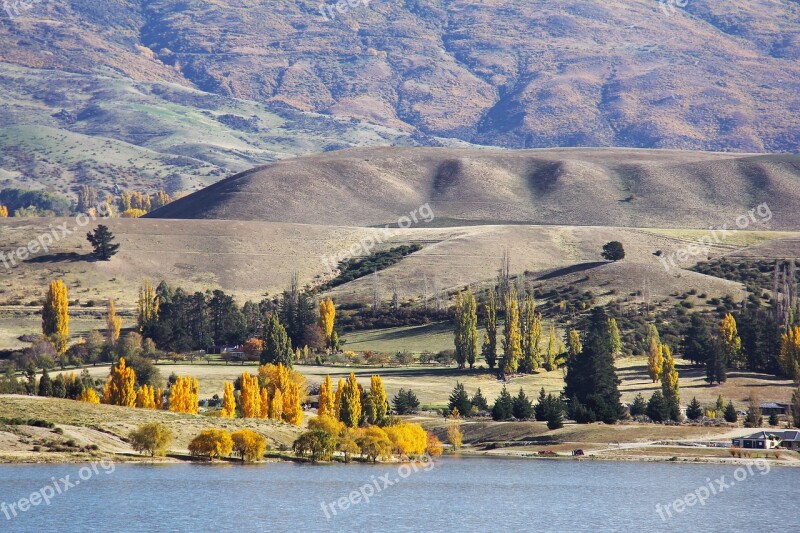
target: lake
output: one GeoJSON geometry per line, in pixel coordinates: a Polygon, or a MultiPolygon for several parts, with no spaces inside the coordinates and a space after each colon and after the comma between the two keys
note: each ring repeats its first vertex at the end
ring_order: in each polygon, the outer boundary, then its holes
{"type": "Polygon", "coordinates": [[[745,531],[800,531],[800,468],[769,468],[761,462],[746,467],[653,463],[470,458],[446,458],[431,465],[338,465],[316,466],[280,463],[247,466],[226,464],[134,465],[130,464],[60,465],[0,465],[0,531],[35,533],[46,532],[186,531],[192,532],[307,531],[524,531],[593,532],[716,531],[730,533],[745,531]]]}

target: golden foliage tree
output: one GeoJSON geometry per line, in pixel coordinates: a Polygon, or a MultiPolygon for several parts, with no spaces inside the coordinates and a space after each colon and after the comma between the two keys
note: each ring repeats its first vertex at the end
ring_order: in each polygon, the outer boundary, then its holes
{"type": "Polygon", "coordinates": [[[154,394],[154,408],[158,410],[163,410],[164,406],[163,405],[164,393],[161,387],[155,389],[154,394]]]}
{"type": "Polygon", "coordinates": [[[522,354],[521,345],[521,334],[520,330],[518,300],[516,289],[512,289],[505,297],[505,302],[506,316],[504,328],[503,350],[504,354],[503,371],[507,374],[513,374],[517,372],[520,358],[522,354]]]}
{"type": "Polygon", "coordinates": [[[347,427],[357,427],[359,423],[362,409],[361,400],[361,388],[357,381],[355,374],[351,371],[350,375],[345,383],[341,394],[340,409],[340,419],[347,427]]]}
{"type": "Polygon", "coordinates": [[[269,413],[270,409],[270,399],[267,387],[263,387],[260,391],[260,399],[259,418],[268,418],[269,413]]]}
{"type": "Polygon", "coordinates": [[[219,429],[204,430],[191,441],[188,447],[190,453],[194,456],[208,457],[212,461],[218,457],[226,457],[231,454],[233,447],[233,441],[229,432],[219,429]]]}
{"type": "Polygon", "coordinates": [[[800,326],[792,326],[782,336],[782,344],[779,358],[782,371],[786,377],[796,380],[800,378],[800,326]]]}
{"type": "Polygon", "coordinates": [[[407,423],[402,423],[384,428],[387,435],[392,443],[394,453],[404,456],[419,456],[425,453],[428,443],[428,439],[427,434],[423,428],[417,424],[407,423]]]}
{"type": "Polygon", "coordinates": [[[256,338],[249,338],[244,344],[242,348],[244,356],[248,360],[259,360],[264,346],[263,340],[256,338]]]}
{"type": "Polygon", "coordinates": [[[199,384],[197,379],[189,376],[177,376],[177,379],[170,389],[169,404],[169,410],[175,412],[194,414],[199,414],[199,384]]]}
{"type": "MultiPolygon", "coordinates": [[[[303,412],[302,403],[307,395],[307,386],[305,377],[298,372],[279,363],[262,365],[259,369],[259,376],[265,384],[271,399],[275,398],[278,390],[280,393],[281,404],[280,415],[275,415],[275,418],[279,418],[293,425],[301,425],[303,420],[303,412]]],[[[277,409],[269,409],[273,413],[277,413],[277,409]]]]}
{"type": "Polygon", "coordinates": [[[142,385],[139,389],[137,393],[136,403],[136,407],[141,408],[145,408],[154,409],[155,407],[154,390],[152,386],[146,385],[142,385]]]}
{"type": "Polygon", "coordinates": [[[540,341],[542,336],[542,315],[536,311],[536,303],[532,296],[526,295],[523,306],[521,332],[522,337],[521,342],[522,356],[520,364],[521,371],[525,373],[529,373],[538,369],[541,365],[540,341]]]}
{"type": "Polygon", "coordinates": [[[275,389],[275,390],[271,397],[270,397],[267,415],[269,419],[281,420],[283,416],[283,392],[279,389],[275,389]]]}
{"type": "Polygon", "coordinates": [[[90,403],[99,404],[100,400],[96,391],[94,388],[85,387],[78,398],[79,401],[90,403]]]}
{"type": "Polygon", "coordinates": [[[680,398],[679,391],[679,376],[675,366],[675,362],[670,347],[665,344],[662,347],[663,360],[661,376],[662,388],[662,395],[669,405],[671,409],[671,416],[674,420],[678,418],[680,398]]]}
{"type": "Polygon", "coordinates": [[[260,461],[263,457],[267,449],[267,441],[265,437],[255,431],[248,429],[242,429],[232,433],[231,437],[233,444],[233,452],[240,456],[243,462],[253,462],[260,461]]]}
{"type": "MultiPolygon", "coordinates": [[[[656,335],[649,335],[648,368],[648,374],[653,383],[656,383],[661,377],[663,366],[663,352],[661,348],[660,340],[656,329],[656,335]]],[[[650,326],[655,330],[655,326],[650,326]]]]}
{"type": "Polygon", "coordinates": [[[114,299],[109,298],[107,302],[106,321],[106,339],[109,346],[114,346],[119,338],[121,327],[121,319],[117,314],[114,299]]]}
{"type": "Polygon", "coordinates": [[[173,432],[163,424],[157,422],[144,424],[140,426],[129,434],[129,440],[133,449],[141,453],[148,453],[153,457],[166,455],[166,452],[173,439],[173,432]]]}
{"type": "Polygon", "coordinates": [[[378,458],[387,458],[391,456],[393,446],[392,442],[384,430],[377,426],[370,426],[362,430],[356,440],[362,455],[375,463],[378,458]]]}
{"type": "Polygon", "coordinates": [[[443,446],[441,440],[435,435],[431,433],[428,433],[428,445],[426,451],[429,457],[440,457],[443,452],[443,446]]]}
{"type": "Polygon", "coordinates": [[[103,403],[113,405],[132,407],[136,405],[137,394],[135,388],[136,376],[133,369],[126,366],[126,362],[124,358],[120,358],[118,363],[112,366],[103,391],[103,403]]]}
{"type": "Polygon", "coordinates": [[[225,382],[224,389],[222,407],[220,414],[221,417],[226,418],[231,418],[235,417],[236,411],[236,404],[233,383],[229,382],[225,382]]]}
{"type": "Polygon", "coordinates": [[[609,320],[609,329],[612,353],[615,358],[621,355],[623,346],[620,332],[615,318],[611,317],[609,320]]]}
{"type": "Polygon", "coordinates": [[[332,298],[328,298],[321,301],[319,305],[319,324],[325,338],[326,346],[333,348],[331,340],[333,336],[336,310],[332,298]]]}
{"type": "Polygon", "coordinates": [[[8,218],[9,214],[9,212],[7,206],[1,205],[0,206],[0,218],[8,218]]]}
{"type": "Polygon", "coordinates": [[[244,418],[258,418],[260,411],[260,388],[257,376],[245,372],[242,374],[240,382],[240,402],[241,416],[244,418]]]}
{"type": "Polygon", "coordinates": [[[345,382],[341,377],[337,383],[337,387],[334,398],[334,413],[336,414],[336,418],[340,418],[341,410],[341,400],[345,385],[345,382]]]}
{"type": "Polygon", "coordinates": [[[719,333],[719,339],[724,359],[731,366],[738,369],[743,368],[746,362],[742,348],[741,340],[738,334],[737,325],[735,319],[732,314],[727,313],[720,324],[719,333]]]}
{"type": "Polygon", "coordinates": [[[335,412],[335,394],[333,390],[332,381],[329,374],[325,379],[320,386],[319,399],[318,416],[326,416],[336,418],[338,419],[338,413],[335,412]]]}
{"type": "Polygon", "coordinates": [[[373,415],[373,419],[371,422],[382,426],[386,418],[388,408],[387,397],[383,384],[382,379],[380,375],[373,375],[371,378],[369,394],[369,399],[372,405],[373,415]]]}
{"type": "Polygon", "coordinates": [[[140,331],[142,331],[146,325],[157,319],[159,307],[159,300],[149,278],[144,280],[142,285],[139,289],[137,304],[137,323],[140,331]]]}
{"type": "Polygon", "coordinates": [[[462,446],[463,436],[461,428],[461,423],[460,414],[457,408],[454,408],[447,420],[447,437],[448,443],[452,446],[454,450],[458,450],[462,446]]]}
{"type": "Polygon", "coordinates": [[[66,285],[60,280],[50,282],[42,310],[42,330],[44,335],[50,338],[59,354],[63,354],[66,350],[69,337],[69,308],[68,293],[66,285]]]}

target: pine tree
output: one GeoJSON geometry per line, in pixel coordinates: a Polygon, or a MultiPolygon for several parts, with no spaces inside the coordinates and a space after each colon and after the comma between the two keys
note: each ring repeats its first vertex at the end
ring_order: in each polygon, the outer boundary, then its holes
{"type": "Polygon", "coordinates": [[[689,360],[698,365],[702,365],[706,363],[710,356],[712,341],[707,328],[698,314],[692,314],[690,325],[683,340],[682,351],[684,358],[689,360]]]}
{"type": "Polygon", "coordinates": [[[609,424],[614,423],[621,417],[623,413],[611,345],[608,318],[603,308],[595,308],[592,312],[581,355],[572,362],[567,370],[564,396],[571,399],[572,405],[582,405],[597,419],[609,424]]]}
{"type": "Polygon", "coordinates": [[[291,340],[284,327],[281,323],[277,313],[272,313],[265,327],[263,336],[264,344],[264,348],[261,358],[261,364],[281,364],[289,368],[293,367],[293,354],[291,340]]]}
{"type": "Polygon", "coordinates": [[[630,415],[633,417],[640,416],[646,414],[647,402],[644,398],[641,393],[638,393],[630,407],[630,415]]]}
{"type": "Polygon", "coordinates": [[[495,401],[492,411],[492,418],[497,421],[510,420],[513,416],[513,400],[511,396],[504,385],[499,397],[495,401]]]}
{"type": "Polygon", "coordinates": [[[44,335],[51,339],[59,354],[65,353],[67,347],[69,336],[69,305],[67,288],[61,280],[50,281],[48,290],[42,310],[42,330],[44,335]]]}
{"type": "Polygon", "coordinates": [[[503,347],[504,358],[503,363],[503,372],[506,374],[513,374],[517,372],[520,358],[522,354],[521,345],[521,335],[519,323],[519,318],[518,301],[516,289],[512,289],[506,296],[505,301],[506,318],[505,316],[503,347]]]}
{"type": "Polygon", "coordinates": [[[222,407],[220,414],[221,418],[234,418],[236,414],[236,405],[233,382],[225,382],[224,389],[222,407]]]}
{"type": "Polygon", "coordinates": [[[109,230],[107,226],[103,225],[99,225],[93,232],[87,233],[87,239],[93,247],[95,257],[100,260],[107,261],[118,252],[120,245],[112,242],[115,237],[109,230]]]}
{"type": "Polygon", "coordinates": [[[457,382],[449,398],[448,408],[452,411],[456,409],[465,417],[470,415],[472,404],[468,395],[462,383],[457,382]]]}
{"type": "Polygon", "coordinates": [[[647,416],[654,422],[662,422],[669,419],[670,415],[670,409],[660,390],[656,390],[651,397],[648,403],[646,411],[647,416]]]}
{"type": "Polygon", "coordinates": [[[712,340],[711,348],[708,359],[706,361],[706,381],[711,384],[715,382],[720,383],[725,382],[727,378],[726,373],[727,364],[726,353],[720,339],[716,338],[712,340]]]}
{"type": "Polygon", "coordinates": [[[521,420],[528,420],[534,416],[534,409],[531,401],[525,394],[521,387],[518,394],[513,400],[512,411],[514,418],[521,420]]]}
{"type": "Polygon", "coordinates": [[[476,392],[473,396],[471,400],[471,404],[479,411],[489,411],[488,401],[483,395],[479,387],[476,392]]]}
{"type": "Polygon", "coordinates": [[[686,415],[688,419],[692,420],[696,420],[700,419],[703,415],[703,410],[698,400],[694,396],[687,408],[686,415]]]}
{"type": "Polygon", "coordinates": [[[53,383],[47,371],[47,369],[43,369],[38,388],[38,396],[45,397],[49,397],[53,396],[53,383]]]}
{"type": "Polygon", "coordinates": [[[497,295],[493,288],[490,288],[485,306],[485,314],[486,318],[485,322],[486,332],[482,350],[482,354],[489,368],[494,369],[497,363],[497,312],[498,302],[497,295]]]}
{"type": "Polygon", "coordinates": [[[416,412],[420,403],[415,393],[411,390],[406,391],[401,388],[398,393],[393,399],[393,404],[395,412],[399,415],[411,414],[416,412]]]}
{"type": "Polygon", "coordinates": [[[537,403],[534,410],[536,420],[541,421],[546,420],[549,406],[547,396],[544,387],[541,387],[537,403]]]}
{"type": "Polygon", "coordinates": [[[732,401],[729,401],[725,409],[724,414],[724,419],[730,423],[734,423],[738,421],[738,415],[732,401]]]}

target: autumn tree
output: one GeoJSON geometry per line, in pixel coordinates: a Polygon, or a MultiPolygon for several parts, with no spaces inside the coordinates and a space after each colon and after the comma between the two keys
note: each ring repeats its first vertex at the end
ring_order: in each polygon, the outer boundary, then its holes
{"type": "Polygon", "coordinates": [[[8,207],[3,205],[0,205],[0,218],[8,218],[9,214],[8,207]]]}
{"type": "Polygon", "coordinates": [[[506,314],[504,328],[503,351],[504,355],[503,370],[504,374],[513,374],[517,372],[520,358],[522,354],[521,345],[521,335],[519,321],[519,316],[518,301],[516,289],[512,289],[505,297],[505,306],[506,314]]]}
{"type": "Polygon", "coordinates": [[[115,346],[120,335],[121,327],[121,319],[117,314],[114,300],[110,298],[107,300],[106,321],[106,341],[109,346],[115,346]]]}
{"type": "Polygon", "coordinates": [[[654,324],[650,324],[648,328],[648,374],[653,383],[655,383],[660,379],[663,366],[663,354],[660,342],[660,337],[654,324]]]}
{"type": "Polygon", "coordinates": [[[552,371],[558,368],[562,361],[560,357],[563,350],[560,340],[556,334],[555,326],[551,322],[549,334],[548,343],[544,364],[546,371],[552,371]]]}
{"type": "Polygon", "coordinates": [[[321,301],[319,305],[319,325],[325,338],[326,347],[333,349],[334,347],[332,343],[333,338],[335,317],[336,312],[334,302],[330,297],[321,301]]]}
{"type": "Polygon", "coordinates": [[[326,416],[338,419],[338,413],[335,412],[335,395],[330,375],[326,375],[326,378],[320,386],[318,406],[318,416],[326,416]]]}
{"type": "Polygon", "coordinates": [[[498,302],[497,295],[493,288],[490,288],[485,305],[485,324],[486,332],[482,348],[482,354],[489,368],[494,369],[497,363],[497,314],[498,302]]]}
{"type": "Polygon", "coordinates": [[[223,418],[234,418],[236,414],[236,405],[233,382],[225,382],[224,389],[222,407],[219,415],[223,418]]]}
{"type": "Polygon", "coordinates": [[[137,392],[136,403],[136,408],[142,408],[155,409],[155,402],[154,395],[155,391],[153,387],[145,384],[140,387],[137,392]]]}
{"type": "Polygon", "coordinates": [[[570,329],[568,335],[568,342],[567,351],[568,363],[578,357],[582,350],[582,346],[579,332],[574,329],[570,329]]]}
{"type": "Polygon", "coordinates": [[[456,407],[451,413],[447,421],[447,440],[454,450],[457,450],[461,448],[463,439],[463,434],[461,428],[461,420],[459,411],[456,407]]]}
{"type": "Polygon", "coordinates": [[[443,446],[441,440],[435,435],[431,433],[428,433],[428,445],[426,450],[426,454],[431,458],[440,457],[443,452],[443,446]]]}
{"type": "Polygon", "coordinates": [[[207,457],[211,461],[219,457],[226,457],[231,454],[233,447],[233,441],[229,432],[219,429],[209,429],[201,431],[189,444],[188,449],[193,456],[198,456],[207,457]]]}
{"type": "Polygon", "coordinates": [[[42,310],[42,330],[44,335],[51,339],[59,354],[63,354],[66,350],[69,337],[69,308],[68,293],[66,285],[60,280],[50,282],[42,310]]]}
{"type": "Polygon", "coordinates": [[[362,405],[361,404],[361,387],[357,382],[355,374],[351,372],[350,375],[345,383],[341,394],[340,415],[340,420],[349,427],[357,427],[361,416],[362,405]]]}
{"type": "Polygon", "coordinates": [[[782,340],[779,358],[781,369],[784,375],[789,378],[796,380],[800,379],[800,326],[791,326],[782,336],[782,340]]]}
{"type": "Polygon", "coordinates": [[[270,418],[280,419],[290,424],[298,426],[302,424],[303,418],[303,407],[302,403],[308,392],[305,377],[298,372],[281,364],[267,364],[259,367],[259,377],[268,391],[270,402],[270,418]]]}
{"type": "Polygon", "coordinates": [[[393,446],[391,441],[385,431],[381,428],[377,426],[371,426],[363,430],[362,434],[355,440],[360,449],[362,455],[375,463],[378,458],[386,458],[391,456],[393,446]]]}
{"type": "Polygon", "coordinates": [[[242,348],[245,359],[249,361],[254,360],[260,360],[261,355],[264,350],[264,344],[262,340],[258,338],[249,338],[244,344],[242,348]]]}
{"type": "Polygon", "coordinates": [[[112,366],[103,391],[103,403],[113,405],[132,407],[136,406],[136,399],[137,397],[135,388],[136,378],[134,370],[127,366],[124,358],[120,358],[117,364],[112,366]]]}
{"type": "Polygon", "coordinates": [[[611,339],[612,353],[615,358],[621,355],[622,351],[623,345],[620,332],[615,318],[611,317],[609,320],[609,328],[611,339]]]}
{"type": "Polygon", "coordinates": [[[519,367],[521,372],[526,373],[530,373],[536,371],[541,366],[542,360],[539,346],[542,335],[542,315],[536,311],[536,305],[532,295],[526,295],[524,300],[521,321],[521,345],[522,355],[519,367]]]}
{"type": "Polygon", "coordinates": [[[197,379],[189,376],[177,376],[174,384],[170,387],[169,406],[170,411],[182,413],[199,414],[199,384],[197,379]]]}
{"type": "Polygon", "coordinates": [[[663,361],[661,374],[662,394],[669,410],[669,418],[676,421],[680,421],[680,413],[679,376],[675,367],[675,363],[670,347],[664,344],[662,347],[662,357],[663,361]]]}
{"type": "Polygon", "coordinates": [[[139,289],[137,304],[137,322],[140,332],[143,332],[147,326],[156,321],[158,317],[159,302],[154,289],[149,279],[145,279],[139,289]]]}
{"type": "Polygon", "coordinates": [[[97,259],[104,261],[110,260],[112,256],[117,253],[120,246],[118,243],[113,243],[115,236],[109,230],[107,226],[103,225],[99,225],[93,232],[87,233],[87,239],[93,247],[94,254],[97,259]]]}
{"type": "Polygon", "coordinates": [[[248,429],[242,429],[232,433],[231,437],[233,444],[233,452],[241,457],[242,462],[256,462],[262,459],[267,449],[267,441],[265,437],[255,431],[248,429]]]}
{"type": "Polygon", "coordinates": [[[373,375],[371,378],[369,394],[369,400],[372,405],[373,419],[369,421],[372,424],[376,424],[381,425],[385,422],[388,408],[387,395],[384,388],[381,376],[377,375],[373,375]]]}
{"type": "Polygon", "coordinates": [[[129,434],[129,441],[133,449],[141,453],[148,453],[152,457],[166,455],[167,450],[174,438],[172,431],[163,424],[155,422],[141,425],[129,434]]]}
{"type": "Polygon", "coordinates": [[[456,300],[454,322],[454,340],[456,360],[462,370],[468,363],[472,369],[476,359],[478,347],[477,324],[477,305],[476,300],[470,288],[468,288],[464,291],[459,291],[456,300]]]}
{"type": "Polygon", "coordinates": [[[258,377],[245,372],[241,375],[240,384],[240,402],[241,416],[244,418],[258,418],[260,414],[260,389],[258,377]]]}
{"type": "Polygon", "coordinates": [[[402,456],[413,457],[423,455],[428,445],[427,433],[420,425],[411,423],[400,423],[384,428],[387,435],[392,443],[394,453],[402,456]]]}
{"type": "Polygon", "coordinates": [[[727,364],[738,369],[744,367],[745,362],[743,355],[741,340],[738,334],[736,321],[732,314],[727,313],[720,324],[718,335],[723,357],[727,364]]]}
{"type": "Polygon", "coordinates": [[[336,447],[336,441],[334,437],[324,431],[318,430],[311,430],[303,433],[293,442],[293,449],[296,455],[300,457],[309,456],[311,461],[315,463],[321,460],[329,460],[335,451],[336,447]]]}
{"type": "Polygon", "coordinates": [[[80,401],[88,403],[99,404],[100,400],[96,391],[94,388],[84,388],[80,395],[77,399],[80,401]]]}

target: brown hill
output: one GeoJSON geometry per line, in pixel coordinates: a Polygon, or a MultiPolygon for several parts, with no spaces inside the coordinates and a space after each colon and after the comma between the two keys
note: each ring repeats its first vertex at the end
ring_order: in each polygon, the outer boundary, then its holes
{"type": "Polygon", "coordinates": [[[764,203],[763,216],[751,217],[748,230],[800,229],[800,156],[745,156],[728,154],[624,149],[564,149],[515,151],[460,149],[406,148],[355,149],[288,160],[239,174],[168,205],[149,216],[160,218],[251,220],[349,226],[396,224],[400,218],[429,203],[436,220],[424,225],[499,224],[509,223],[679,228],[735,227],[737,217],[764,203]]]}

